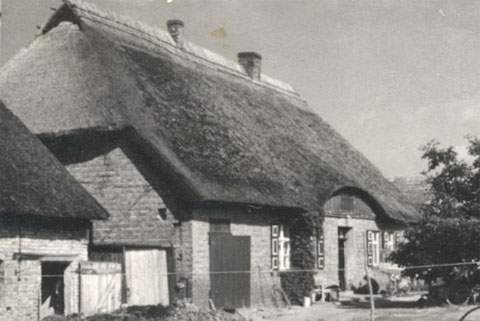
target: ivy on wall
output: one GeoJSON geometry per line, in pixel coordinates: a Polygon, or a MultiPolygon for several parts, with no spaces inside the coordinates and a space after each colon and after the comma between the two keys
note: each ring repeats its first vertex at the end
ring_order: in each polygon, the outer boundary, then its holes
{"type": "Polygon", "coordinates": [[[303,304],[303,298],[310,295],[314,287],[315,262],[316,260],[314,244],[312,242],[312,238],[316,230],[321,228],[323,220],[323,213],[313,212],[309,212],[299,215],[289,217],[285,223],[288,224],[290,231],[290,244],[291,248],[290,257],[291,266],[290,270],[281,272],[280,275],[282,288],[293,304],[303,304]]]}

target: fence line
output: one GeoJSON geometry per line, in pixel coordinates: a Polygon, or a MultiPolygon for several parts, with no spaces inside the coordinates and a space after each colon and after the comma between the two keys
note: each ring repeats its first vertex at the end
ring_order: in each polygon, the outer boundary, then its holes
{"type": "MultiPolygon", "coordinates": [[[[263,274],[274,273],[300,273],[309,272],[316,273],[324,271],[324,269],[300,269],[278,270],[259,270],[261,269],[255,271],[251,270],[225,271],[189,271],[185,272],[179,271],[175,272],[159,273],[159,275],[165,275],[169,276],[178,275],[184,276],[185,275],[189,275],[234,274],[255,274],[259,273],[263,274]]],[[[387,272],[396,272],[415,269],[428,269],[446,267],[477,265],[480,267],[480,261],[474,261],[470,262],[463,262],[449,263],[437,264],[421,265],[400,267],[391,269],[382,267],[377,269],[380,271],[387,272]]],[[[125,277],[126,273],[114,272],[101,272],[99,273],[92,273],[96,275],[116,275],[121,274],[125,277]]],[[[41,276],[42,278],[57,277],[63,276],[63,274],[46,274],[41,276]]],[[[89,273],[83,273],[77,270],[71,272],[78,274],[91,274],[89,273]]],[[[25,275],[21,279],[27,278],[29,275],[25,275]]],[[[5,279],[5,276],[0,276],[0,279],[5,279]]],[[[335,270],[341,270],[340,268],[335,270]]],[[[22,271],[19,271],[20,274],[22,271]]]]}

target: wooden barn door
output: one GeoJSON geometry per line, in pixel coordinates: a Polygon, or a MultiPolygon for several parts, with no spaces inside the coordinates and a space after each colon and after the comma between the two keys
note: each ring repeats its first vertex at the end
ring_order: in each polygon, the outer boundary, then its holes
{"type": "Polygon", "coordinates": [[[122,281],[121,266],[119,263],[97,262],[81,262],[80,265],[80,313],[87,316],[99,313],[107,313],[119,309],[121,305],[121,287],[122,281]]]}
{"type": "Polygon", "coordinates": [[[155,249],[131,249],[125,251],[125,265],[128,293],[128,305],[155,305],[160,304],[165,306],[169,305],[168,281],[167,266],[167,256],[165,250],[155,249]]]}
{"type": "Polygon", "coordinates": [[[210,261],[210,296],[217,308],[231,309],[250,306],[250,236],[236,236],[226,233],[210,233],[210,247],[209,251],[210,261]]]}

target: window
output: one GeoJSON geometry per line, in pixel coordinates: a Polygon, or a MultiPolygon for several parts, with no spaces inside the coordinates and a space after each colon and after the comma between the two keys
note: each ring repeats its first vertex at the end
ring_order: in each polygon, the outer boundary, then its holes
{"type": "Polygon", "coordinates": [[[290,245],[289,228],[283,225],[280,225],[279,244],[279,269],[282,270],[288,270],[290,267],[290,245]]]}
{"type": "Polygon", "coordinates": [[[272,270],[288,270],[290,267],[290,243],[289,230],[287,226],[281,225],[272,225],[271,230],[271,244],[272,270]]]}
{"type": "Polygon", "coordinates": [[[382,241],[382,250],[383,248],[382,255],[382,261],[388,262],[389,260],[389,255],[390,255],[392,251],[396,250],[400,241],[401,232],[385,231],[383,231],[382,236],[383,234],[382,241]]]}
{"type": "Polygon", "coordinates": [[[163,207],[158,209],[158,216],[161,220],[165,220],[167,219],[167,215],[168,211],[166,207],[163,207]]]}
{"type": "Polygon", "coordinates": [[[383,249],[388,251],[392,251],[395,250],[396,240],[396,233],[392,232],[386,231],[383,234],[383,249]]]}
{"type": "Polygon", "coordinates": [[[374,231],[371,230],[367,231],[367,263],[369,267],[376,266],[378,266],[380,262],[380,242],[379,244],[380,235],[379,231],[374,231]]]}

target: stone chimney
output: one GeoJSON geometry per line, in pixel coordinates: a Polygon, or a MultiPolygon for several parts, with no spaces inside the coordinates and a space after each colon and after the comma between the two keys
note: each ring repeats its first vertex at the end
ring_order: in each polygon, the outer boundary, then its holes
{"type": "Polygon", "coordinates": [[[167,21],[167,28],[170,35],[173,39],[177,45],[177,47],[181,48],[183,47],[184,37],[184,22],[181,20],[176,19],[172,19],[167,21]]]}
{"type": "Polygon", "coordinates": [[[238,62],[243,68],[249,77],[255,80],[260,80],[261,72],[261,62],[262,56],[255,52],[241,52],[237,54],[238,58],[238,62]]]}

